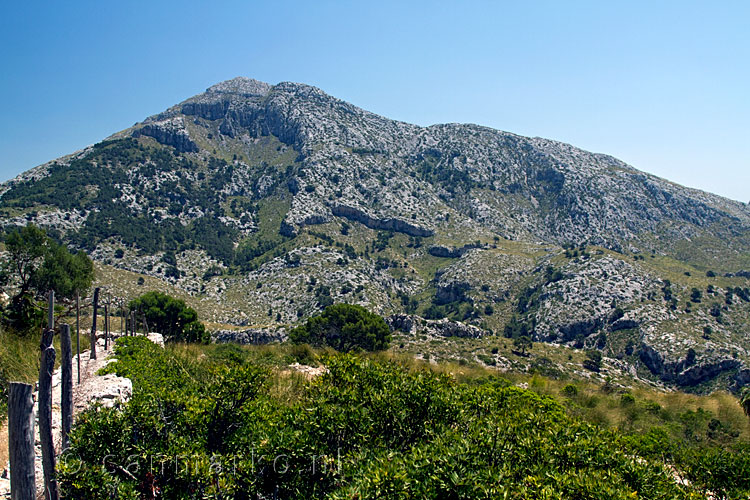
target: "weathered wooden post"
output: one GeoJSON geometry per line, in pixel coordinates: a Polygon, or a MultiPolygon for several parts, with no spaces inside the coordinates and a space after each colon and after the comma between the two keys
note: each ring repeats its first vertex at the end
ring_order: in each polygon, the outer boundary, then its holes
{"type": "Polygon", "coordinates": [[[54,312],[55,294],[53,290],[48,291],[48,328],[52,330],[54,329],[54,312]]]}
{"type": "Polygon", "coordinates": [[[35,474],[34,425],[33,398],[32,399],[33,386],[25,383],[11,382],[9,387],[8,420],[11,493],[11,500],[35,500],[36,495],[35,474]]]}
{"type": "Polygon", "coordinates": [[[119,303],[120,309],[119,313],[120,313],[121,324],[120,335],[125,337],[126,333],[124,329],[124,305],[122,300],[120,300],[119,303]]]}
{"type": "Polygon", "coordinates": [[[137,328],[136,321],[135,311],[131,311],[130,315],[131,321],[131,328],[132,332],[131,332],[133,336],[136,336],[137,332],[137,328]]]}
{"type": "Polygon", "coordinates": [[[73,395],[72,366],[72,350],[70,330],[70,326],[64,323],[61,327],[61,403],[62,429],[62,450],[68,449],[69,443],[69,435],[72,425],[73,395]]]}
{"type": "Polygon", "coordinates": [[[91,333],[90,338],[91,345],[90,352],[90,359],[97,359],[96,352],[97,315],[98,313],[98,304],[100,289],[98,286],[94,291],[93,306],[93,320],[91,333]]]}
{"type": "Polygon", "coordinates": [[[76,298],[76,329],[77,351],[77,383],[80,384],[81,383],[81,379],[80,346],[80,295],[77,291],[76,298]]]}
{"type": "Polygon", "coordinates": [[[52,344],[54,330],[48,329],[43,332],[41,344],[41,358],[39,380],[38,413],[40,441],[41,443],[45,490],[45,498],[52,500],[57,500],[59,496],[55,476],[55,453],[52,432],[52,381],[56,352],[52,344]]]}

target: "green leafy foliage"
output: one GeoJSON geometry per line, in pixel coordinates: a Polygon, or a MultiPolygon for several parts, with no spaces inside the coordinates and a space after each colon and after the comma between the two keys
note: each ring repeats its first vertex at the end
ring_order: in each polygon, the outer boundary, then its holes
{"type": "Polygon", "coordinates": [[[348,354],[323,357],[328,372],[300,388],[297,398],[279,398],[273,388],[283,381],[250,360],[247,351],[235,346],[206,346],[202,357],[184,355],[176,346],[162,349],[141,337],[119,339],[116,349],[117,361],[106,369],[134,380],[134,395],[130,402],[110,409],[97,407],[81,415],[72,436],[70,453],[60,462],[58,473],[63,493],[69,498],[149,498],[158,489],[161,498],[328,498],[332,499],[491,498],[654,498],[689,499],[710,489],[717,497],[741,498],[747,493],[746,454],[716,449],[711,454],[681,453],[665,432],[656,431],[626,439],[616,432],[607,431],[567,416],[562,406],[551,399],[491,377],[468,384],[457,382],[450,376],[348,354]],[[659,450],[667,450],[691,483],[678,485],[659,450]]]}
{"type": "Polygon", "coordinates": [[[3,275],[6,280],[13,278],[17,279],[19,283],[19,296],[27,293],[31,288],[32,282],[48,248],[49,241],[44,230],[33,225],[28,225],[10,232],[5,239],[5,245],[10,256],[3,266],[3,275]]]}
{"type": "MultiPolygon", "coordinates": [[[[274,238],[265,235],[255,247],[241,247],[235,256],[235,244],[240,236],[238,230],[221,219],[225,215],[248,217],[259,208],[237,202],[225,204],[226,196],[221,193],[222,188],[233,181],[234,166],[212,156],[208,161],[207,172],[192,175],[199,167],[194,161],[170,148],[148,146],[131,137],[98,143],[84,157],[72,160],[68,165],[52,164],[45,178],[14,184],[3,196],[3,207],[26,211],[52,206],[67,210],[89,211],[81,229],[67,235],[71,242],[91,252],[103,241],[115,237],[125,245],[153,254],[163,251],[180,251],[199,247],[228,266],[236,262],[246,267],[249,254],[266,251],[274,238]],[[164,180],[156,190],[148,181],[163,172],[177,173],[176,178],[164,180]],[[137,205],[123,199],[122,185],[128,185],[136,199],[137,205]],[[186,213],[196,206],[203,215],[194,219],[186,213]],[[191,223],[185,227],[178,218],[181,214],[187,216],[191,223]]],[[[259,165],[253,175],[278,180],[279,175],[272,166],[259,165]]],[[[259,213],[261,220],[266,220],[263,213],[259,213]]]]}
{"type": "Polygon", "coordinates": [[[36,298],[44,296],[51,289],[58,298],[71,299],[78,293],[84,294],[91,286],[94,275],[93,263],[85,253],[81,252],[72,255],[67,247],[56,242],[47,236],[44,230],[31,224],[12,231],[6,236],[5,241],[8,257],[2,264],[1,276],[4,285],[13,284],[17,285],[17,292],[11,299],[6,316],[7,321],[16,331],[24,331],[33,329],[40,324],[43,318],[43,312],[35,302],[36,298]]]}
{"type": "Polygon", "coordinates": [[[601,370],[602,362],[602,355],[600,351],[594,350],[587,350],[586,353],[586,358],[583,363],[584,368],[591,371],[598,372],[601,370]]]}
{"type": "Polygon", "coordinates": [[[386,349],[390,341],[390,330],[383,318],[358,305],[342,304],[336,304],[327,306],[322,314],[308,319],[306,323],[290,331],[290,339],[297,343],[306,343],[317,347],[328,346],[342,352],[347,352],[360,349],[368,351],[373,351],[386,349]]]}
{"type": "Polygon", "coordinates": [[[35,274],[32,281],[33,286],[40,292],[47,290],[54,290],[56,296],[71,299],[78,293],[85,293],[91,286],[94,274],[93,263],[85,253],[80,251],[72,255],[65,246],[50,242],[47,252],[41,265],[35,274]]]}
{"type": "Polygon", "coordinates": [[[524,335],[518,337],[514,339],[513,344],[514,349],[519,352],[522,356],[526,355],[528,350],[531,350],[533,346],[533,342],[529,336],[524,335]]]}
{"type": "Polygon", "coordinates": [[[745,414],[750,418],[750,388],[746,387],[742,391],[740,399],[740,404],[742,407],[745,414]]]}
{"type": "Polygon", "coordinates": [[[180,299],[176,299],[166,294],[155,291],[151,291],[130,302],[129,308],[140,312],[145,315],[151,329],[162,333],[167,340],[171,341],[194,342],[204,343],[208,341],[209,337],[203,324],[199,322],[197,312],[180,299]]]}

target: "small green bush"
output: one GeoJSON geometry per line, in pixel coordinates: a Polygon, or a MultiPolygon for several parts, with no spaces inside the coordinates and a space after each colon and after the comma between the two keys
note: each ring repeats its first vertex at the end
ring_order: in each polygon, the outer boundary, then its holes
{"type": "Polygon", "coordinates": [[[369,311],[359,305],[341,304],[327,306],[322,314],[308,319],[306,323],[290,331],[290,340],[295,343],[305,343],[318,347],[329,346],[341,352],[347,352],[360,349],[368,351],[382,350],[387,348],[391,338],[389,328],[382,317],[369,311]]]}
{"type": "Polygon", "coordinates": [[[303,365],[313,366],[317,366],[317,358],[311,346],[307,344],[295,344],[291,346],[289,357],[292,361],[303,365]]]}
{"type": "Polygon", "coordinates": [[[627,407],[629,407],[635,405],[635,399],[633,395],[627,392],[626,392],[621,395],[620,400],[620,406],[627,407]]]}
{"type": "Polygon", "coordinates": [[[579,391],[577,386],[573,384],[566,384],[561,391],[561,394],[566,397],[571,398],[577,396],[579,391]]]}
{"type": "Polygon", "coordinates": [[[600,351],[594,350],[587,350],[586,353],[586,358],[583,363],[584,368],[591,371],[598,372],[601,370],[602,362],[602,355],[600,351]]]}
{"type": "Polygon", "coordinates": [[[198,315],[196,311],[185,304],[183,300],[174,298],[164,293],[154,291],[150,291],[129,303],[129,308],[144,314],[151,329],[162,333],[167,341],[207,343],[210,337],[203,324],[198,321],[198,315]]]}

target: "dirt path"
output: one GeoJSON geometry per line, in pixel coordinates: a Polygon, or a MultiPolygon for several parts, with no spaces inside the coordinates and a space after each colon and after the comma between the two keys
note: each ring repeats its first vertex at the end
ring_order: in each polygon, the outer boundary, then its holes
{"type": "MultiPolygon", "coordinates": [[[[104,352],[103,340],[99,339],[97,351],[97,359],[89,359],[89,351],[81,352],[81,383],[77,385],[78,375],[78,364],[77,357],[73,357],[73,410],[74,416],[87,408],[95,402],[100,402],[106,406],[111,406],[118,400],[126,401],[132,393],[132,384],[130,380],[110,374],[101,376],[96,374],[99,370],[115,359],[111,357],[112,351],[104,352]]],[[[60,411],[61,393],[61,374],[59,368],[53,375],[52,414],[53,414],[52,431],[56,450],[59,454],[61,448],[61,415],[60,411]]],[[[37,493],[38,498],[43,498],[43,474],[42,470],[38,420],[35,423],[36,445],[36,471],[37,493]]],[[[0,483],[0,499],[10,498],[9,465],[3,461],[0,483]]],[[[163,345],[163,341],[160,334],[150,334],[149,338],[163,345]]],[[[37,393],[34,393],[35,404],[34,409],[35,415],[38,419],[38,412],[37,393]]],[[[7,433],[7,426],[3,426],[2,432],[7,433]]]]}

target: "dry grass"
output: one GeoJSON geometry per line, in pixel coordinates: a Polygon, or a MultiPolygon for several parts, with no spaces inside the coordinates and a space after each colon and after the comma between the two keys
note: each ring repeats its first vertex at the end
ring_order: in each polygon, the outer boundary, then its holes
{"type": "Polygon", "coordinates": [[[720,390],[709,395],[695,395],[678,391],[668,392],[642,386],[633,387],[627,390],[635,399],[634,405],[623,405],[622,396],[625,390],[605,383],[566,378],[558,380],[535,374],[515,372],[498,373],[495,369],[475,364],[462,364],[451,362],[432,363],[416,359],[410,354],[387,351],[373,355],[376,359],[397,361],[412,369],[429,369],[436,372],[449,374],[459,382],[469,382],[492,375],[497,375],[508,380],[511,384],[525,387],[540,394],[552,397],[567,407],[570,414],[603,427],[620,429],[626,432],[645,432],[656,426],[670,426],[679,430],[681,416],[687,412],[706,411],[733,430],[739,432],[739,441],[750,442],[750,421],[744,413],[735,396],[720,390]],[[569,398],[562,395],[563,388],[569,384],[576,385],[578,395],[569,398]]]}
{"type": "MultiPolygon", "coordinates": [[[[39,372],[39,337],[34,335],[21,336],[0,330],[0,382],[21,382],[33,384],[38,380],[39,372]]],[[[0,432],[0,469],[5,467],[8,459],[8,440],[7,428],[5,424],[6,414],[5,401],[0,406],[0,420],[2,424],[0,432]]],[[[81,328],[80,351],[86,351],[90,345],[88,331],[81,328]]],[[[72,343],[73,352],[76,352],[75,320],[64,322],[71,323],[72,343]]],[[[58,334],[54,338],[54,345],[58,354],[60,351],[60,340],[58,334]]],[[[58,356],[55,367],[59,367],[60,361],[58,356]]]]}
{"type": "MultiPolygon", "coordinates": [[[[38,354],[39,350],[37,338],[27,337],[20,337],[0,330],[0,376],[3,384],[7,381],[14,381],[32,383],[38,378],[38,354]]],[[[8,458],[8,433],[6,423],[6,402],[3,400],[0,418],[2,424],[0,432],[0,469],[5,468],[8,458]]],[[[3,398],[6,395],[3,390],[3,398]]]]}
{"type": "Polygon", "coordinates": [[[7,427],[4,423],[0,428],[0,470],[4,469],[9,459],[8,436],[8,431],[7,427]]]}

